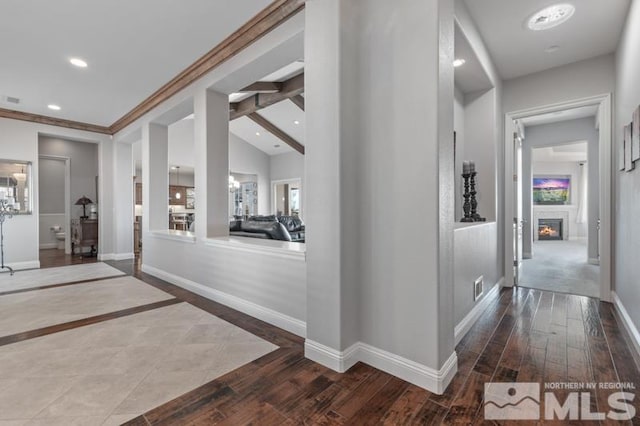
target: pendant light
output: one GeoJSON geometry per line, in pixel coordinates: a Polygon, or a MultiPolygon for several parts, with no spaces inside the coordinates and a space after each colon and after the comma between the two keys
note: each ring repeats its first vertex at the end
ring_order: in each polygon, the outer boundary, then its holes
{"type": "MultiPolygon", "coordinates": [[[[179,172],[180,166],[176,166],[177,184],[178,188],[179,186],[179,172]]],[[[180,198],[181,200],[181,194],[178,189],[175,195],[175,198],[179,200],[180,198]]]]}

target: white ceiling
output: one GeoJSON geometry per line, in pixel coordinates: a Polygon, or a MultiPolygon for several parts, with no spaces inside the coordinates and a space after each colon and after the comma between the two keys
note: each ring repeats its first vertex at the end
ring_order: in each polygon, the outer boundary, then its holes
{"type": "Polygon", "coordinates": [[[490,80],[470,44],[464,34],[456,23],[455,28],[455,43],[454,50],[456,59],[464,59],[465,63],[458,67],[454,68],[455,84],[462,93],[468,93],[491,88],[493,86],[490,80]]]}
{"type": "Polygon", "coordinates": [[[616,49],[629,5],[629,0],[568,0],[576,9],[574,16],[565,23],[549,30],[541,31],[531,31],[526,26],[526,20],[537,11],[556,2],[546,0],[464,0],[478,28],[503,79],[508,79],[571,63],[612,52],[616,49]],[[558,51],[550,53],[544,50],[553,45],[561,47],[558,51]]]}
{"type": "Polygon", "coordinates": [[[532,151],[532,158],[534,162],[586,162],[588,154],[587,150],[588,150],[587,142],[580,142],[576,143],[566,144],[551,147],[535,148],[532,151]]]}
{"type": "Polygon", "coordinates": [[[590,117],[594,117],[594,126],[595,124],[595,117],[599,107],[596,104],[587,106],[576,108],[559,111],[543,114],[527,117],[520,119],[521,123],[526,127],[538,125],[555,123],[556,122],[567,121],[575,119],[590,117]]]}
{"type": "Polygon", "coordinates": [[[2,1],[0,35],[0,107],[107,126],[125,114],[268,5],[272,0],[239,1],[235,0],[119,0],[97,1],[60,0],[52,1],[32,0],[2,1]],[[70,57],[80,57],[90,64],[85,70],[74,67],[67,62],[70,57]],[[21,104],[6,103],[2,100],[4,95],[20,98],[21,104]],[[48,110],[47,105],[53,103],[62,107],[61,111],[48,110]]]}

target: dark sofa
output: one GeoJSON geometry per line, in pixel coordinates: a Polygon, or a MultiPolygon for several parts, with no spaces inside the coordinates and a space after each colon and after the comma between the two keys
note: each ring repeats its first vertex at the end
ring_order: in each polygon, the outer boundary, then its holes
{"type": "Polygon", "coordinates": [[[239,219],[235,220],[230,223],[230,235],[257,238],[271,239],[284,241],[305,242],[305,226],[303,221],[297,216],[279,216],[271,215],[269,216],[253,216],[243,220],[239,219]]]}

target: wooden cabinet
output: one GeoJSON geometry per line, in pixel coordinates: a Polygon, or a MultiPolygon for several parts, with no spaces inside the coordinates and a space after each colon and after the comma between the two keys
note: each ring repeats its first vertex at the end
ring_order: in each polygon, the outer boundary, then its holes
{"type": "Polygon", "coordinates": [[[78,246],[81,252],[83,247],[90,247],[91,249],[90,255],[97,255],[98,235],[98,220],[86,219],[88,220],[80,219],[74,219],[72,222],[72,240],[71,244],[72,254],[75,254],[75,247],[78,246]]]}

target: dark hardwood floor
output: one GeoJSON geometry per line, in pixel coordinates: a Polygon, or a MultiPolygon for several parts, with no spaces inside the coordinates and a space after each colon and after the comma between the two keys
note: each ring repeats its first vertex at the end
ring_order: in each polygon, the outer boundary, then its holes
{"type": "Polygon", "coordinates": [[[39,252],[40,267],[45,268],[85,263],[93,263],[97,262],[97,257],[83,256],[79,254],[73,255],[65,254],[64,250],[52,249],[41,249],[39,252]]]}
{"type": "MultiPolygon", "coordinates": [[[[483,395],[485,382],[578,382],[631,383],[640,390],[640,371],[619,317],[611,304],[588,298],[524,288],[503,289],[458,346],[458,372],[444,395],[436,395],[359,362],[345,374],[339,374],[304,358],[302,339],[292,334],[141,272],[138,261],[106,262],[172,295],[177,299],[190,303],[279,346],[277,350],[126,423],[130,425],[247,425],[282,425],[305,424],[313,425],[493,424],[484,420],[483,395]]],[[[608,411],[608,395],[616,390],[596,389],[591,391],[591,411],[608,411]]],[[[632,421],[624,423],[605,420],[603,424],[640,424],[640,419],[637,415],[632,421]]],[[[640,414],[640,396],[632,402],[640,414]]],[[[560,401],[567,392],[556,391],[560,401]]],[[[570,424],[583,424],[576,419],[570,424]]]]}

